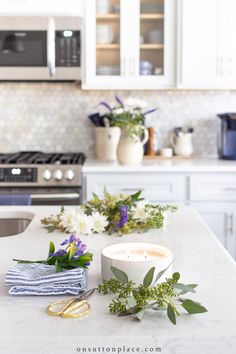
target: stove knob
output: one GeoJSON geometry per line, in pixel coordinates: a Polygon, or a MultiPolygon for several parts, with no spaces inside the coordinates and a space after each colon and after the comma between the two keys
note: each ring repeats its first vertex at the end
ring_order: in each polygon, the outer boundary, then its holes
{"type": "Polygon", "coordinates": [[[69,181],[73,180],[75,175],[73,171],[72,170],[68,170],[65,175],[65,178],[69,181]]]}
{"type": "Polygon", "coordinates": [[[47,181],[49,181],[50,180],[52,175],[50,170],[46,169],[43,173],[43,178],[47,181]]]}
{"type": "Polygon", "coordinates": [[[56,170],[53,174],[54,179],[58,181],[61,181],[63,177],[63,174],[61,170],[56,170]]]}

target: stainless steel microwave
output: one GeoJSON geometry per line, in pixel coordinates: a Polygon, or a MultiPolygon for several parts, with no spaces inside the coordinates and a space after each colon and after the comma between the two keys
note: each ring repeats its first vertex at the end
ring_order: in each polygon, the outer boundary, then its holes
{"type": "Polygon", "coordinates": [[[68,16],[58,17],[53,17],[39,16],[35,17],[29,16],[25,17],[3,16],[0,19],[0,80],[19,81],[76,81],[81,79],[81,39],[82,19],[78,17],[68,16]]]}

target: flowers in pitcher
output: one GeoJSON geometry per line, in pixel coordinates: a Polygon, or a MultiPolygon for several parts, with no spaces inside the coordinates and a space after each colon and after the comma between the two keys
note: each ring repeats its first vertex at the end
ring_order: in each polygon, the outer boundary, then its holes
{"type": "Polygon", "coordinates": [[[144,132],[145,118],[148,114],[155,112],[158,108],[150,109],[147,110],[146,107],[147,105],[145,101],[137,99],[130,97],[123,101],[117,96],[115,96],[116,103],[117,104],[113,107],[104,101],[103,101],[98,104],[104,107],[109,111],[103,116],[109,120],[109,125],[119,127],[130,137],[131,137],[135,140],[140,140],[144,132]]]}

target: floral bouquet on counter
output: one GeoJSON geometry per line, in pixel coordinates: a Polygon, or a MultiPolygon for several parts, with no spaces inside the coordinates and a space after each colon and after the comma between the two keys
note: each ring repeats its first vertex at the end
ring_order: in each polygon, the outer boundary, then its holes
{"type": "Polygon", "coordinates": [[[99,198],[96,194],[93,194],[93,198],[86,204],[82,206],[80,211],[76,211],[76,209],[67,209],[61,208],[60,214],[46,218],[41,221],[49,232],[53,232],[54,230],[58,230],[69,233],[85,234],[105,232],[109,234],[128,234],[132,232],[143,232],[149,229],[158,229],[164,226],[167,222],[167,215],[168,211],[173,212],[178,208],[169,205],[165,206],[147,202],[141,196],[142,191],[129,195],[121,194],[113,195],[105,191],[103,198],[99,198]]]}
{"type": "Polygon", "coordinates": [[[98,104],[105,107],[109,111],[102,117],[108,119],[108,124],[112,127],[118,127],[122,129],[126,134],[134,140],[141,140],[143,134],[145,129],[145,120],[146,116],[156,111],[157,108],[146,110],[146,102],[141,100],[137,99],[131,97],[123,101],[117,96],[115,96],[116,106],[112,107],[107,102],[103,101],[98,104]]]}
{"type": "Polygon", "coordinates": [[[37,263],[51,265],[55,265],[56,272],[61,272],[64,270],[68,270],[76,268],[88,268],[93,258],[92,254],[88,252],[85,252],[87,247],[81,240],[74,235],[70,235],[69,239],[65,239],[60,245],[66,247],[64,249],[60,249],[55,252],[55,247],[53,242],[51,240],[49,247],[49,251],[48,256],[46,260],[38,260],[34,261],[14,259],[13,260],[19,263],[37,263]]]}

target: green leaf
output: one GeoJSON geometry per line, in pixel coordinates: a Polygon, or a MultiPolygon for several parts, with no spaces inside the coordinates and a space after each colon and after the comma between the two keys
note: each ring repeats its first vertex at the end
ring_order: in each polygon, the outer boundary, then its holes
{"type": "Polygon", "coordinates": [[[97,200],[99,200],[99,198],[97,194],[93,193],[92,194],[93,198],[97,200]]]}
{"type": "Polygon", "coordinates": [[[159,272],[156,278],[154,283],[156,283],[168,269],[171,265],[172,265],[173,261],[167,266],[169,267],[167,267],[163,270],[159,272]]]}
{"type": "Polygon", "coordinates": [[[180,283],[175,283],[177,284],[173,284],[173,288],[176,289],[180,290],[179,295],[182,295],[189,292],[195,293],[195,290],[194,290],[197,286],[197,284],[185,284],[187,285],[180,283]]]}
{"type": "Polygon", "coordinates": [[[167,313],[168,317],[173,324],[175,325],[176,323],[176,317],[175,312],[173,308],[170,304],[168,304],[167,309],[167,313]]]}
{"type": "Polygon", "coordinates": [[[136,312],[135,317],[137,317],[139,321],[141,321],[144,315],[144,311],[145,312],[143,308],[142,310],[140,310],[137,314],[136,312]]]}
{"type": "Polygon", "coordinates": [[[183,301],[181,305],[189,314],[194,314],[207,312],[207,309],[200,304],[193,301],[189,299],[187,299],[183,301]]]}
{"type": "Polygon", "coordinates": [[[123,271],[115,267],[111,266],[111,270],[113,274],[118,281],[122,283],[128,283],[128,278],[127,274],[123,271]]]}
{"type": "Polygon", "coordinates": [[[179,282],[178,281],[180,278],[180,273],[176,272],[174,273],[173,273],[172,278],[175,282],[179,282]]]}
{"type": "Polygon", "coordinates": [[[60,214],[63,214],[65,210],[64,206],[62,206],[60,210],[60,214]]]}
{"type": "Polygon", "coordinates": [[[136,306],[137,304],[137,303],[134,297],[131,296],[127,298],[127,305],[130,307],[128,308],[132,308],[136,306]]]}
{"type": "Polygon", "coordinates": [[[153,280],[155,269],[155,267],[152,267],[152,269],[151,267],[145,276],[143,282],[144,287],[146,287],[146,288],[150,286],[153,280]]]}
{"type": "Polygon", "coordinates": [[[57,259],[55,262],[56,273],[63,272],[63,268],[62,267],[59,263],[57,259]]]}
{"type": "Polygon", "coordinates": [[[49,249],[49,254],[52,253],[56,252],[55,251],[55,247],[53,242],[51,241],[50,240],[49,249]]]}

